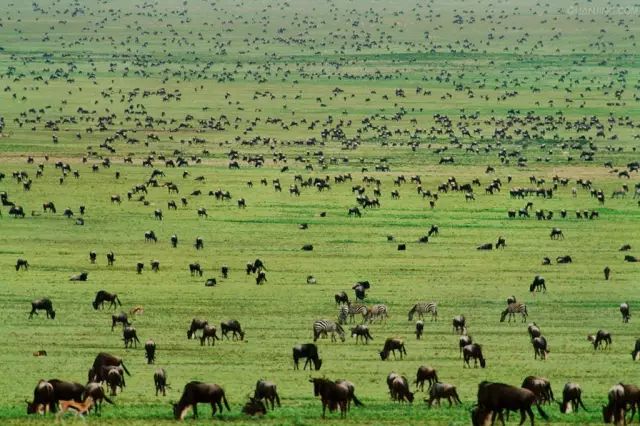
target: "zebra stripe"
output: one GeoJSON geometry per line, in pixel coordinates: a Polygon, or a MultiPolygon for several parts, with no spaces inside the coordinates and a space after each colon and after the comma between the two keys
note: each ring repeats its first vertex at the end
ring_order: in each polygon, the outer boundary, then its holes
{"type": "Polygon", "coordinates": [[[366,305],[358,304],[349,304],[348,309],[348,313],[350,317],[350,322],[354,322],[355,321],[355,317],[357,314],[361,314],[363,318],[363,322],[365,321],[367,313],[368,313],[368,309],[366,305]]]}
{"type": "Polygon", "coordinates": [[[431,313],[431,320],[437,320],[437,304],[434,302],[417,302],[411,309],[408,314],[408,320],[412,322],[414,314],[417,314],[419,318],[423,319],[425,314],[431,313]]]}
{"type": "Polygon", "coordinates": [[[326,337],[331,332],[331,339],[334,343],[336,340],[335,333],[338,333],[343,343],[345,340],[345,333],[342,327],[338,324],[333,321],[323,319],[319,320],[316,320],[313,325],[314,342],[322,335],[326,337]]]}
{"type": "Polygon", "coordinates": [[[349,313],[349,308],[348,306],[344,304],[340,306],[338,313],[338,323],[341,324],[346,324],[349,313]]]}
{"type": "Polygon", "coordinates": [[[527,306],[523,303],[518,303],[512,303],[508,304],[507,308],[502,312],[501,317],[501,322],[503,322],[508,314],[508,322],[510,322],[512,318],[515,320],[515,314],[522,314],[522,321],[525,321],[528,315],[527,306]]]}
{"type": "Polygon", "coordinates": [[[367,313],[367,318],[366,318],[369,322],[373,322],[373,320],[378,319],[382,322],[382,320],[386,320],[388,317],[388,310],[386,305],[382,304],[378,305],[375,305],[370,308],[367,313]]]}

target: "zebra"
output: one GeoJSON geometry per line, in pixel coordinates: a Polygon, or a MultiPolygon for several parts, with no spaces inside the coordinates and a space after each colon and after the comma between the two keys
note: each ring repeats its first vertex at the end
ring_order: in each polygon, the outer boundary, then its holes
{"type": "Polygon", "coordinates": [[[350,322],[354,322],[355,321],[355,317],[357,314],[361,314],[363,318],[363,323],[366,319],[366,316],[368,312],[368,308],[366,305],[360,304],[354,304],[348,303],[348,314],[350,318],[350,322]]]}
{"type": "Polygon", "coordinates": [[[522,316],[522,322],[526,321],[528,314],[526,304],[517,302],[519,303],[510,303],[505,310],[501,313],[501,317],[500,322],[504,322],[505,318],[509,315],[508,322],[513,318],[515,322],[515,315],[519,312],[522,316]]]}
{"type": "Polygon", "coordinates": [[[346,324],[349,314],[349,308],[348,306],[343,304],[342,306],[341,304],[338,313],[338,324],[346,324]]]}
{"type": "Polygon", "coordinates": [[[346,341],[345,340],[345,333],[342,327],[338,324],[332,321],[322,319],[314,322],[313,327],[314,338],[314,342],[322,335],[326,336],[331,332],[331,338],[332,342],[336,342],[335,333],[338,333],[342,342],[346,341]]]}
{"type": "Polygon", "coordinates": [[[417,313],[419,318],[424,318],[424,314],[431,313],[431,321],[437,321],[437,304],[434,302],[417,302],[411,309],[408,314],[408,321],[413,321],[413,316],[417,313]]]}
{"type": "Polygon", "coordinates": [[[379,319],[381,323],[382,321],[388,319],[388,311],[387,306],[383,304],[378,304],[380,305],[375,305],[368,309],[365,319],[371,323],[372,323],[374,319],[379,319]]]}

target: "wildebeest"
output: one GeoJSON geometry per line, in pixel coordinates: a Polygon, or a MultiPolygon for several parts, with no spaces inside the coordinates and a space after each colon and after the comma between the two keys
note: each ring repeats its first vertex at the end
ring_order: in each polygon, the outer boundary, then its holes
{"type": "Polygon", "coordinates": [[[203,273],[199,263],[191,263],[190,265],[189,263],[189,268],[191,276],[197,275],[202,277],[203,273]]]}
{"type": "Polygon", "coordinates": [[[308,343],[306,344],[300,344],[293,347],[293,355],[294,369],[299,369],[299,359],[306,358],[303,370],[307,368],[307,364],[311,369],[311,364],[312,362],[316,371],[321,369],[322,361],[319,357],[317,347],[314,343],[308,343]]]}
{"type": "Polygon", "coordinates": [[[136,270],[137,274],[141,274],[143,270],[144,266],[144,263],[140,262],[137,262],[136,266],[136,270]]]}
{"type": "Polygon", "coordinates": [[[57,408],[57,403],[60,401],[67,401],[72,400],[78,402],[83,401],[83,394],[86,388],[82,384],[74,382],[69,382],[57,379],[50,379],[47,381],[53,387],[54,403],[50,405],[50,411],[55,412],[57,408]]]}
{"type": "Polygon", "coordinates": [[[496,250],[497,249],[501,248],[505,248],[506,246],[506,239],[503,237],[499,237],[495,245],[496,250]]]}
{"type": "Polygon", "coordinates": [[[15,267],[16,271],[19,271],[22,267],[22,269],[27,270],[29,269],[29,264],[27,260],[25,259],[20,258],[18,259],[17,259],[15,267]]]}
{"type": "Polygon", "coordinates": [[[424,391],[424,385],[425,381],[429,383],[428,389],[432,387],[431,386],[439,381],[436,370],[432,367],[423,365],[418,368],[415,383],[418,388],[422,391],[424,391]]]}
{"type": "Polygon", "coordinates": [[[27,405],[27,414],[32,414],[36,413],[40,414],[44,414],[48,413],[51,407],[56,403],[53,386],[48,382],[44,380],[40,380],[35,387],[33,394],[34,394],[32,402],[26,401],[27,405]]]}
{"type": "Polygon", "coordinates": [[[249,396],[249,401],[246,402],[242,409],[242,413],[248,415],[252,416],[261,415],[266,415],[267,409],[265,405],[262,401],[255,398],[249,396]]]}
{"type": "Polygon", "coordinates": [[[533,392],[536,396],[538,403],[542,404],[545,403],[551,404],[550,403],[555,400],[551,386],[551,385],[548,379],[541,377],[532,376],[528,376],[524,379],[521,387],[529,390],[533,392]]]}
{"type": "Polygon", "coordinates": [[[254,399],[259,400],[267,400],[267,406],[270,401],[271,405],[271,409],[273,410],[276,402],[279,408],[281,405],[279,396],[277,392],[277,386],[273,382],[267,381],[261,379],[257,381],[256,386],[254,393],[254,399]]]}
{"type": "Polygon", "coordinates": [[[461,359],[463,355],[463,351],[464,347],[473,343],[473,340],[471,336],[464,334],[466,335],[461,335],[459,338],[459,356],[461,359]]]}
{"type": "Polygon", "coordinates": [[[348,209],[348,216],[353,216],[360,217],[362,216],[361,212],[358,207],[353,207],[348,209]]]}
{"type": "Polygon", "coordinates": [[[175,234],[170,237],[171,244],[173,248],[176,248],[178,243],[178,238],[175,234]]]}
{"type": "Polygon", "coordinates": [[[147,230],[144,234],[145,238],[145,242],[149,242],[153,241],[155,243],[157,242],[157,238],[154,231],[152,230],[148,231],[147,230]]]}
{"type": "Polygon", "coordinates": [[[545,280],[542,276],[538,275],[536,275],[529,289],[532,293],[535,291],[542,291],[546,292],[546,284],[545,280]]]}
{"type": "Polygon", "coordinates": [[[223,278],[226,279],[228,278],[229,271],[229,267],[226,265],[222,265],[221,269],[221,273],[223,278]]]}
{"type": "Polygon", "coordinates": [[[347,295],[343,290],[342,292],[338,293],[336,293],[334,297],[335,299],[336,305],[344,304],[348,304],[349,303],[349,299],[347,295]]]}
{"type": "Polygon", "coordinates": [[[622,424],[626,424],[625,415],[626,417],[627,403],[625,396],[625,390],[622,384],[617,384],[610,388],[608,395],[608,404],[602,407],[603,419],[605,424],[612,423],[617,425],[622,424]]]}
{"type": "Polygon", "coordinates": [[[224,390],[217,384],[205,383],[197,381],[193,381],[186,384],[179,402],[173,405],[173,411],[175,419],[183,420],[189,407],[193,409],[193,417],[197,419],[197,403],[207,403],[211,404],[212,410],[212,418],[216,413],[216,404],[221,413],[223,411],[222,402],[229,412],[231,411],[226,398],[224,390]]]}
{"type": "Polygon", "coordinates": [[[113,265],[115,261],[115,255],[111,250],[110,252],[106,254],[107,260],[108,267],[109,266],[113,266],[113,265]]]}
{"type": "MultiPolygon", "coordinates": [[[[480,410],[480,418],[484,419],[491,414],[494,420],[497,414],[504,425],[504,420],[502,414],[503,410],[510,411],[520,411],[522,426],[528,414],[531,421],[531,425],[534,426],[534,416],[530,406],[535,404],[540,415],[543,419],[547,420],[548,416],[544,412],[537,401],[535,395],[530,390],[516,387],[501,383],[495,383],[484,381],[478,385],[477,403],[480,410]]],[[[484,424],[483,420],[477,424],[484,424]]]]}
{"type": "Polygon", "coordinates": [[[559,256],[556,258],[556,262],[559,264],[565,264],[572,263],[572,257],[568,255],[563,255],[565,256],[559,256]]]}
{"type": "Polygon", "coordinates": [[[83,396],[83,400],[85,400],[89,397],[91,397],[95,403],[94,408],[96,413],[101,413],[103,401],[105,401],[114,406],[114,402],[106,396],[105,392],[100,383],[93,382],[89,382],[86,386],[84,390],[83,396]]]}
{"type": "Polygon", "coordinates": [[[365,325],[360,324],[355,327],[351,329],[351,335],[356,338],[356,344],[358,343],[358,339],[359,339],[363,340],[365,344],[369,344],[368,343],[369,340],[373,340],[373,338],[370,333],[369,328],[365,325]]]}
{"type": "Polygon", "coordinates": [[[154,382],[156,394],[157,397],[159,392],[162,392],[163,396],[166,396],[166,388],[168,387],[167,382],[167,376],[166,371],[162,368],[158,368],[154,373],[154,382]]]}
{"type": "Polygon", "coordinates": [[[629,255],[625,255],[624,260],[624,261],[633,263],[638,262],[640,262],[640,259],[634,256],[629,255]]]}
{"type": "Polygon", "coordinates": [[[339,407],[342,418],[346,418],[346,415],[351,399],[357,407],[364,405],[358,400],[353,392],[353,386],[350,382],[344,381],[338,381],[334,382],[328,379],[322,378],[314,378],[309,380],[314,386],[314,396],[320,396],[322,401],[323,411],[322,417],[325,418],[326,408],[329,407],[330,411],[335,411],[339,407]]]}
{"type": "Polygon", "coordinates": [[[458,332],[461,334],[465,334],[466,332],[466,320],[464,316],[465,315],[459,315],[455,317],[454,317],[452,321],[452,327],[454,332],[458,332]]]}
{"type": "Polygon", "coordinates": [[[562,231],[558,228],[552,228],[552,229],[550,233],[550,238],[553,239],[564,239],[564,235],[562,231]]]}
{"type": "Polygon", "coordinates": [[[150,261],[152,271],[154,272],[158,272],[159,270],[160,262],[157,260],[154,260],[150,261]]]}
{"type": "Polygon", "coordinates": [[[404,357],[402,356],[407,354],[404,344],[404,340],[397,338],[387,338],[384,345],[383,349],[378,353],[383,361],[388,359],[390,351],[392,352],[395,360],[396,356],[396,350],[398,350],[400,354],[400,360],[404,357]]]}
{"type": "Polygon", "coordinates": [[[104,309],[104,302],[110,302],[109,308],[113,307],[122,306],[122,305],[116,293],[111,293],[104,290],[99,290],[96,294],[94,301],[92,303],[93,308],[96,310],[100,307],[104,309]]]}
{"type": "Polygon", "coordinates": [[[450,408],[454,404],[461,404],[457,391],[456,386],[446,383],[435,382],[429,389],[429,398],[427,402],[430,407],[431,407],[434,400],[440,405],[440,399],[445,398],[449,401],[450,408]]]}
{"type": "Polygon", "coordinates": [[[302,250],[305,251],[313,251],[313,247],[314,248],[312,244],[306,244],[302,246],[302,250]]]}
{"type": "Polygon", "coordinates": [[[370,289],[370,283],[367,281],[358,281],[352,288],[355,292],[356,300],[363,300],[366,296],[366,290],[370,289]]]}
{"type": "Polygon", "coordinates": [[[541,331],[540,329],[535,322],[528,324],[528,333],[530,337],[531,341],[532,340],[537,337],[541,337],[541,331]]]}
{"type": "Polygon", "coordinates": [[[147,360],[147,364],[153,364],[155,361],[156,345],[154,341],[150,339],[145,342],[145,356],[147,360]]]}
{"type": "Polygon", "coordinates": [[[244,340],[245,333],[242,329],[239,321],[235,320],[229,320],[221,323],[221,333],[223,337],[229,338],[228,333],[232,331],[232,340],[240,339],[238,340],[244,340]]]}
{"type": "Polygon", "coordinates": [[[628,323],[630,319],[631,315],[630,314],[630,308],[628,303],[624,302],[619,307],[622,318],[623,323],[628,323]]]}
{"type": "Polygon", "coordinates": [[[135,328],[131,326],[124,326],[123,329],[123,339],[126,349],[130,346],[135,347],[137,347],[137,343],[140,343],[140,341],[138,337],[137,338],[137,333],[135,328]]]}
{"type": "Polygon", "coordinates": [[[97,257],[97,253],[94,251],[90,251],[89,256],[90,259],[90,263],[95,264],[97,257]]]}
{"type": "Polygon", "coordinates": [[[580,405],[586,412],[586,408],[583,403],[581,397],[582,392],[581,388],[578,384],[569,382],[571,383],[566,383],[563,389],[563,399],[562,403],[559,403],[561,413],[569,413],[573,411],[578,412],[580,405]]]}
{"type": "Polygon", "coordinates": [[[47,298],[39,299],[31,301],[31,307],[32,307],[31,311],[29,315],[30,320],[34,314],[38,315],[38,310],[45,310],[47,318],[55,319],[56,313],[53,309],[51,300],[47,298]]]}
{"type": "Polygon", "coordinates": [[[261,285],[268,281],[267,280],[265,271],[262,271],[262,270],[258,272],[256,278],[256,285],[261,285]]]}
{"type": "Polygon", "coordinates": [[[478,360],[482,369],[486,367],[486,361],[483,355],[481,345],[476,343],[472,343],[463,347],[463,360],[464,358],[463,368],[465,365],[470,368],[469,360],[473,358],[474,360],[474,367],[477,367],[478,360]]]}
{"type": "Polygon", "coordinates": [[[43,203],[42,208],[43,206],[43,211],[46,212],[48,210],[55,214],[56,212],[56,208],[54,203],[50,201],[49,202],[43,203]]]}
{"type": "Polygon", "coordinates": [[[414,399],[414,393],[410,392],[409,385],[407,378],[396,373],[392,372],[387,377],[387,383],[391,397],[394,401],[402,402],[406,400],[407,402],[412,403],[414,399]]]}
{"type": "Polygon", "coordinates": [[[417,340],[420,340],[423,334],[424,328],[424,324],[423,320],[417,320],[415,326],[415,332],[417,340]]]}
{"type": "Polygon", "coordinates": [[[109,368],[114,367],[121,367],[126,374],[130,376],[130,374],[123,361],[122,358],[105,352],[100,352],[96,357],[92,366],[90,370],[90,381],[94,381],[99,382],[103,381],[107,378],[104,374],[109,368]],[[105,371],[103,367],[109,367],[105,371]]]}
{"type": "Polygon", "coordinates": [[[128,320],[128,315],[124,312],[120,312],[119,314],[113,315],[112,316],[112,332],[114,329],[116,324],[120,323],[124,326],[122,327],[130,326],[131,324],[128,320]]]}
{"type": "Polygon", "coordinates": [[[611,335],[608,331],[602,330],[598,330],[596,334],[587,336],[587,340],[593,344],[595,351],[599,348],[604,349],[608,349],[612,341],[611,335]],[[604,342],[604,348],[601,347],[604,342]]]}
{"type": "Polygon", "coordinates": [[[492,250],[493,248],[493,244],[491,243],[486,243],[477,247],[477,250],[492,250]]]}
{"type": "Polygon", "coordinates": [[[81,272],[80,274],[74,275],[70,277],[69,281],[87,281],[88,277],[88,273],[86,272],[81,272]]]}
{"type": "Polygon", "coordinates": [[[207,324],[205,324],[202,330],[202,335],[200,338],[201,346],[204,346],[206,340],[207,344],[215,346],[215,341],[221,339],[217,335],[217,330],[215,326],[211,326],[207,324]]]}
{"type": "Polygon", "coordinates": [[[605,279],[606,280],[608,281],[610,277],[611,269],[610,267],[606,266],[605,267],[603,271],[605,279]]]}
{"type": "Polygon", "coordinates": [[[203,330],[208,323],[208,321],[196,318],[193,318],[188,331],[187,330],[187,335],[188,339],[195,337],[195,334],[197,330],[203,330]]]}
{"type": "Polygon", "coordinates": [[[213,287],[217,285],[217,279],[215,278],[208,278],[205,282],[205,286],[208,287],[213,287]]]}

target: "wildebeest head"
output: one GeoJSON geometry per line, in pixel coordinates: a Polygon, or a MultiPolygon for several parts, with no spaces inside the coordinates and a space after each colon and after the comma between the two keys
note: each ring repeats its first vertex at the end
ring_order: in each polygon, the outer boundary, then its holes
{"type": "Polygon", "coordinates": [[[51,319],[55,319],[56,313],[56,311],[55,310],[51,310],[49,313],[49,314],[51,318],[51,319]]]}

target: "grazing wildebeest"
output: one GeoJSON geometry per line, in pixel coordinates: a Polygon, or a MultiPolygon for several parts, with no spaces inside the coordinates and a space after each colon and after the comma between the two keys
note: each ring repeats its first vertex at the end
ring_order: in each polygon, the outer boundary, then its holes
{"type": "Polygon", "coordinates": [[[154,382],[156,394],[157,397],[159,392],[162,392],[163,396],[166,396],[167,380],[167,376],[166,371],[162,368],[158,368],[154,373],[154,382]]]}
{"type": "Polygon", "coordinates": [[[201,237],[197,237],[195,241],[194,246],[196,250],[199,250],[204,248],[203,240],[201,237]]]}
{"type": "Polygon", "coordinates": [[[532,376],[527,376],[524,380],[521,387],[529,390],[533,392],[536,396],[538,403],[542,404],[546,403],[549,404],[555,400],[551,386],[550,382],[547,378],[532,376]]]}
{"type": "Polygon", "coordinates": [[[336,293],[334,297],[335,299],[336,305],[344,304],[348,304],[349,303],[349,299],[347,295],[343,290],[342,292],[338,293],[336,293]]]}
{"type": "Polygon", "coordinates": [[[311,363],[313,363],[315,370],[320,370],[323,361],[319,358],[318,353],[317,346],[312,343],[308,343],[304,344],[297,345],[293,347],[293,355],[294,369],[299,369],[299,359],[306,358],[306,359],[303,369],[304,371],[307,367],[308,364],[311,370],[311,363]]]}
{"type": "Polygon", "coordinates": [[[90,259],[90,263],[95,264],[97,257],[97,253],[94,251],[90,251],[89,256],[90,259]]]}
{"type": "Polygon", "coordinates": [[[151,267],[153,272],[158,272],[159,270],[160,262],[157,260],[152,260],[151,262],[150,260],[151,267]]]}
{"type": "Polygon", "coordinates": [[[562,231],[558,228],[552,228],[551,232],[550,233],[550,238],[553,239],[564,239],[564,236],[562,231]]]}
{"type": "Polygon", "coordinates": [[[107,260],[108,267],[109,266],[113,266],[113,265],[115,261],[115,255],[111,250],[110,252],[106,254],[107,260]]]}
{"type": "Polygon", "coordinates": [[[221,332],[222,336],[227,338],[229,340],[228,332],[232,332],[232,339],[235,340],[239,339],[240,340],[244,340],[245,333],[242,329],[239,321],[235,320],[229,320],[227,321],[221,322],[221,332]]]}
{"type": "Polygon", "coordinates": [[[322,417],[325,418],[326,408],[329,407],[330,411],[334,411],[339,407],[341,414],[341,418],[346,418],[346,415],[351,399],[357,407],[363,405],[355,396],[353,392],[353,386],[350,382],[344,381],[338,381],[334,382],[328,379],[322,378],[314,378],[309,380],[314,386],[314,396],[320,396],[322,401],[323,411],[322,417]]]}
{"type": "Polygon", "coordinates": [[[163,214],[161,210],[160,209],[156,209],[155,211],[154,209],[154,218],[158,220],[163,220],[163,214]]]}
{"type": "Polygon", "coordinates": [[[123,339],[126,349],[130,346],[137,347],[137,343],[141,343],[137,336],[137,333],[135,328],[131,326],[124,326],[123,329],[123,339]]]}
{"type": "Polygon", "coordinates": [[[559,256],[556,258],[556,262],[559,264],[565,264],[572,263],[572,259],[571,256],[567,255],[563,255],[565,256],[559,256]]]}
{"type": "Polygon", "coordinates": [[[610,277],[611,270],[612,269],[607,266],[606,266],[603,271],[605,279],[606,280],[608,281],[610,277]]]}
{"type": "Polygon", "coordinates": [[[267,282],[266,274],[265,271],[261,271],[263,270],[259,271],[256,277],[256,285],[260,285],[266,282],[267,282]]]}
{"type": "Polygon", "coordinates": [[[497,249],[501,248],[505,248],[506,246],[506,239],[502,237],[499,237],[495,245],[496,250],[497,249]]]}
{"type": "Polygon", "coordinates": [[[47,210],[51,211],[52,213],[56,213],[56,208],[54,203],[50,201],[49,202],[43,203],[43,211],[46,212],[47,212],[47,210]]]}
{"type": "Polygon", "coordinates": [[[120,312],[120,313],[116,315],[112,315],[112,330],[113,332],[115,325],[120,322],[123,326],[123,328],[131,325],[131,324],[128,320],[128,315],[124,312],[120,312]]]}
{"type": "Polygon", "coordinates": [[[493,248],[493,244],[491,243],[486,243],[477,247],[477,250],[492,250],[493,248]]]}
{"type": "Polygon", "coordinates": [[[418,368],[415,382],[416,386],[420,388],[421,391],[424,391],[424,385],[425,381],[429,383],[429,389],[431,386],[439,381],[436,370],[432,367],[423,365],[418,368]]]}
{"type": "Polygon", "coordinates": [[[351,335],[356,338],[356,344],[358,343],[358,339],[363,340],[365,344],[369,344],[368,343],[369,340],[373,340],[373,338],[370,333],[369,328],[365,325],[360,324],[355,327],[351,329],[351,335]]]}
{"type": "Polygon", "coordinates": [[[620,247],[619,251],[627,251],[631,250],[631,245],[627,244],[625,244],[620,247]]]}
{"type": "Polygon", "coordinates": [[[472,343],[463,347],[463,368],[465,365],[470,368],[469,360],[473,358],[474,360],[474,367],[478,367],[477,366],[479,360],[481,368],[486,368],[486,361],[482,353],[482,346],[476,343],[472,343]]]}
{"type": "Polygon", "coordinates": [[[121,372],[116,368],[112,368],[108,370],[105,380],[108,386],[111,390],[110,396],[116,396],[117,391],[118,386],[122,392],[124,386],[124,382],[121,372]]]}
{"type": "Polygon", "coordinates": [[[86,387],[79,383],[63,381],[58,379],[51,379],[46,382],[51,384],[53,388],[54,402],[50,406],[50,411],[55,413],[59,401],[68,401],[72,400],[78,402],[83,401],[83,394],[86,387]]]}
{"type": "Polygon", "coordinates": [[[548,416],[544,412],[537,401],[535,395],[530,390],[516,387],[500,383],[495,383],[484,381],[478,385],[477,403],[480,410],[480,418],[484,420],[478,423],[483,425],[485,420],[488,415],[492,414],[492,421],[495,420],[495,416],[498,415],[504,425],[504,420],[502,414],[503,410],[510,411],[520,411],[521,417],[521,426],[524,422],[527,414],[531,422],[531,426],[534,426],[534,415],[531,406],[535,404],[540,415],[543,419],[547,420],[548,416]]]}
{"type": "Polygon", "coordinates": [[[561,413],[570,413],[573,411],[578,412],[580,405],[586,412],[586,408],[583,403],[581,397],[582,392],[581,388],[578,384],[569,382],[570,383],[566,383],[563,389],[563,399],[562,403],[559,403],[561,413]]]}
{"type": "Polygon", "coordinates": [[[88,273],[87,272],[83,272],[81,273],[70,277],[69,281],[87,281],[88,277],[88,273]]]}
{"type": "Polygon", "coordinates": [[[626,418],[627,403],[624,386],[620,384],[616,384],[608,391],[608,404],[602,407],[603,419],[605,424],[613,423],[617,425],[622,424],[626,424],[626,418]]]}
{"type": "Polygon", "coordinates": [[[414,399],[414,393],[410,392],[409,385],[407,378],[396,373],[394,371],[388,375],[387,379],[387,383],[391,397],[394,401],[402,402],[406,401],[412,403],[414,399]]]}
{"type": "Polygon", "coordinates": [[[121,302],[116,293],[110,293],[104,290],[99,290],[96,294],[94,301],[92,303],[93,308],[96,310],[100,307],[104,309],[104,302],[110,302],[109,308],[113,307],[117,307],[117,305],[122,306],[121,302]]]}
{"type": "Polygon", "coordinates": [[[217,329],[215,326],[211,326],[206,323],[202,329],[202,335],[200,338],[201,346],[204,346],[205,340],[208,345],[212,345],[215,346],[215,341],[221,339],[217,335],[217,329]]]}
{"type": "Polygon", "coordinates": [[[176,248],[178,243],[178,238],[175,234],[170,237],[171,244],[173,248],[176,248]]]}
{"type": "Polygon", "coordinates": [[[197,275],[202,277],[203,273],[199,263],[191,263],[190,265],[189,263],[189,268],[191,276],[197,275]]]}
{"type": "Polygon", "coordinates": [[[26,216],[24,210],[22,206],[11,206],[9,210],[9,215],[13,215],[15,219],[16,218],[19,216],[23,218],[26,216]]]}
{"type": "Polygon", "coordinates": [[[546,292],[546,284],[545,280],[542,276],[538,275],[536,275],[532,283],[529,288],[530,292],[538,291],[539,293],[542,289],[542,291],[546,292]]]}
{"type": "Polygon", "coordinates": [[[92,367],[89,373],[89,381],[93,381],[100,382],[106,380],[106,373],[109,368],[117,367],[121,367],[126,374],[130,376],[130,374],[123,361],[120,357],[108,353],[102,352],[97,355],[95,359],[92,367]]]}
{"type": "Polygon", "coordinates": [[[629,304],[625,302],[621,304],[619,309],[620,309],[621,314],[623,323],[628,323],[630,319],[630,311],[629,304]]]}
{"type": "Polygon", "coordinates": [[[221,269],[221,273],[223,278],[226,279],[228,278],[229,271],[229,267],[226,265],[222,265],[221,269]]]}
{"type": "Polygon", "coordinates": [[[141,274],[144,268],[144,263],[140,262],[137,262],[136,266],[136,270],[137,274],[141,274]]]}
{"type": "Polygon", "coordinates": [[[147,360],[147,364],[153,364],[155,361],[156,345],[154,341],[150,339],[145,342],[145,356],[147,360]]]}
{"type": "Polygon", "coordinates": [[[25,259],[20,258],[18,259],[17,259],[15,267],[16,271],[19,271],[22,267],[22,269],[27,270],[29,269],[29,264],[27,260],[25,259]]]}
{"type": "Polygon", "coordinates": [[[591,335],[587,336],[587,340],[593,343],[594,349],[595,350],[599,348],[603,349],[607,349],[612,342],[611,334],[607,331],[603,330],[598,330],[596,335],[591,335]],[[603,342],[604,344],[604,348],[601,348],[603,342]]]}
{"type": "Polygon", "coordinates": [[[114,203],[121,204],[121,199],[120,195],[116,194],[117,195],[111,195],[110,197],[111,203],[114,203]]]}
{"type": "Polygon", "coordinates": [[[51,300],[47,298],[39,299],[31,301],[32,310],[29,315],[30,320],[34,314],[38,315],[38,310],[45,310],[47,318],[55,319],[56,312],[53,309],[51,300]]]}
{"type": "Polygon", "coordinates": [[[196,337],[195,334],[197,330],[201,330],[205,328],[206,325],[208,325],[208,321],[196,318],[193,318],[188,331],[187,330],[187,335],[188,339],[190,339],[194,337],[196,337]]]}
{"type": "Polygon", "coordinates": [[[549,257],[544,257],[542,263],[542,265],[551,265],[551,261],[549,257]]]}
{"type": "Polygon", "coordinates": [[[360,217],[362,216],[361,212],[358,207],[353,207],[348,209],[348,216],[353,216],[360,217]]]}
{"type": "Polygon", "coordinates": [[[36,413],[41,414],[46,414],[55,402],[54,389],[50,383],[44,380],[40,380],[35,387],[33,394],[34,394],[32,402],[26,401],[27,405],[27,414],[32,414],[36,413]]]}
{"type": "Polygon", "coordinates": [[[459,357],[462,358],[463,353],[463,349],[464,347],[473,343],[473,340],[471,336],[467,335],[461,335],[459,338],[459,357]]]}
{"type": "Polygon", "coordinates": [[[279,408],[281,405],[279,396],[277,392],[277,386],[273,382],[267,381],[261,379],[257,381],[255,390],[253,398],[260,401],[264,399],[267,403],[271,402],[271,409],[274,410],[276,402],[279,408]]]}
{"type": "Polygon", "coordinates": [[[155,243],[157,242],[157,238],[154,231],[152,230],[148,231],[147,230],[144,234],[145,238],[145,242],[149,242],[153,241],[155,243]]]}
{"type": "Polygon", "coordinates": [[[105,392],[100,383],[93,382],[89,382],[86,386],[83,395],[83,400],[85,400],[89,397],[91,397],[95,403],[94,408],[97,414],[101,413],[103,401],[105,401],[113,405],[115,404],[111,399],[106,396],[105,392]]]}
{"type": "Polygon", "coordinates": [[[453,332],[458,332],[461,334],[466,334],[466,320],[464,316],[465,315],[458,315],[453,318],[452,323],[453,332]]]}
{"type": "Polygon", "coordinates": [[[204,208],[198,208],[197,211],[198,217],[208,217],[207,210],[204,208]]]}
{"type": "Polygon", "coordinates": [[[190,406],[193,410],[193,417],[197,419],[197,403],[207,403],[211,404],[212,410],[212,418],[216,413],[216,404],[221,413],[223,410],[222,401],[229,412],[231,411],[226,398],[224,390],[217,384],[205,383],[197,381],[193,381],[186,384],[179,402],[173,405],[173,411],[175,419],[183,420],[190,406]]]}
{"type": "Polygon", "coordinates": [[[430,229],[429,230],[427,235],[430,237],[433,235],[438,236],[439,234],[439,229],[437,225],[431,225],[430,229]]]}
{"type": "Polygon", "coordinates": [[[394,359],[396,359],[396,350],[398,350],[400,354],[400,359],[403,359],[403,355],[407,354],[404,344],[403,340],[398,338],[387,338],[384,345],[383,349],[378,353],[383,361],[388,359],[390,351],[394,354],[394,359]]]}
{"type": "Polygon", "coordinates": [[[522,316],[522,322],[525,322],[528,315],[527,308],[525,304],[517,302],[518,303],[510,303],[507,307],[501,314],[500,322],[504,322],[508,314],[508,321],[509,323],[513,317],[515,321],[515,317],[516,313],[520,313],[522,316]]]}
{"type": "Polygon", "coordinates": [[[406,244],[398,244],[397,249],[399,251],[405,251],[406,249],[406,244]]]}
{"type": "Polygon", "coordinates": [[[313,247],[314,248],[312,244],[306,244],[302,246],[302,250],[305,251],[313,251],[313,247]]]}
{"type": "Polygon", "coordinates": [[[415,332],[417,340],[420,340],[423,334],[424,327],[424,323],[423,320],[417,320],[415,326],[415,332]]]}
{"type": "Polygon", "coordinates": [[[427,402],[430,408],[434,400],[437,402],[438,406],[440,406],[440,399],[445,398],[449,401],[450,408],[454,404],[461,404],[457,391],[456,386],[446,383],[435,382],[429,389],[429,398],[427,402]]]}

